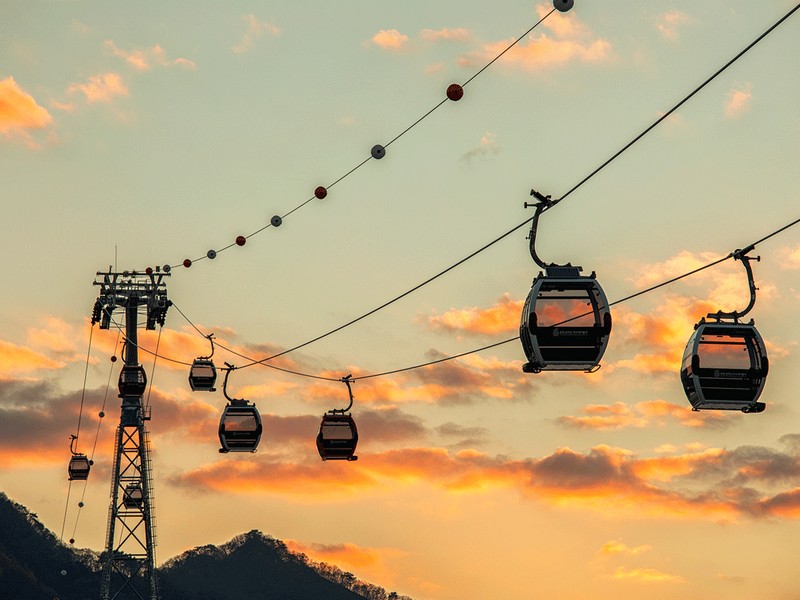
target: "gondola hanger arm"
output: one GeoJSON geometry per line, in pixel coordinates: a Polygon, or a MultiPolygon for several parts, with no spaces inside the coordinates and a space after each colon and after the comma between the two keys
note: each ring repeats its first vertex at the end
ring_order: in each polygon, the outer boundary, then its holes
{"type": "Polygon", "coordinates": [[[550,195],[545,195],[532,188],[530,195],[537,199],[537,202],[533,203],[524,202],[524,208],[535,207],[535,214],[531,223],[531,228],[528,239],[530,240],[529,247],[530,253],[532,258],[537,265],[546,270],[555,267],[566,267],[572,269],[577,269],[578,273],[582,268],[578,266],[573,267],[570,262],[565,265],[559,265],[555,263],[546,263],[540,259],[536,251],[535,245],[539,219],[542,213],[561,201],[559,199],[553,200],[550,195]]]}
{"type": "Polygon", "coordinates": [[[348,374],[348,375],[341,378],[340,381],[346,384],[348,390],[349,398],[349,403],[347,407],[342,409],[333,409],[327,412],[331,414],[344,414],[349,411],[352,407],[354,402],[354,397],[352,391],[351,382],[353,381],[352,374],[348,374]]]}
{"type": "Polygon", "coordinates": [[[227,392],[227,388],[228,378],[231,372],[238,368],[230,363],[226,362],[225,363],[224,363],[226,367],[225,372],[226,372],[223,384],[223,395],[229,402],[234,403],[241,403],[242,400],[230,397],[227,392]]]}
{"type": "Polygon", "coordinates": [[[756,247],[752,244],[743,249],[737,249],[729,255],[736,260],[741,261],[745,269],[748,281],[748,286],[750,294],[750,300],[747,306],[743,310],[739,311],[726,312],[720,311],[708,314],[708,318],[712,318],[718,321],[723,318],[731,318],[736,322],[750,312],[755,305],[757,288],[755,284],[752,268],[749,263],[754,260],[760,262],[761,256],[751,257],[746,255],[756,247]]]}

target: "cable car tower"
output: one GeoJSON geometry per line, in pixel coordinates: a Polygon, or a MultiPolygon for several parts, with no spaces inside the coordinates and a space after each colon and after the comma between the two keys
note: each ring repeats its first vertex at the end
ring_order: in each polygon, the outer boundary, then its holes
{"type": "Polygon", "coordinates": [[[155,525],[149,439],[145,424],[150,418],[150,409],[142,403],[147,381],[144,370],[138,361],[138,339],[139,315],[145,316],[145,329],[153,330],[157,324],[163,326],[167,310],[170,305],[163,280],[170,273],[148,268],[145,273],[133,271],[113,272],[110,267],[108,272],[98,272],[94,284],[101,288],[93,309],[92,324],[100,322],[100,329],[109,329],[112,325],[122,327],[113,319],[116,312],[124,315],[125,339],[123,354],[124,361],[119,380],[119,396],[121,400],[120,423],[116,432],[110,503],[105,550],[100,559],[103,566],[101,600],[159,600],[155,568],[155,525]]]}

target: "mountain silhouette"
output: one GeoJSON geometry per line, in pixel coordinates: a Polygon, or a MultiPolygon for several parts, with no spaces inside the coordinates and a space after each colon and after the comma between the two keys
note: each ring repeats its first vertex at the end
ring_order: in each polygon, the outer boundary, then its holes
{"type": "MultiPolygon", "coordinates": [[[[157,570],[161,600],[364,600],[413,600],[359,579],[353,575],[329,564],[313,562],[304,555],[290,552],[282,541],[255,530],[238,536],[220,546],[207,545],[195,548],[169,560],[157,570]]],[[[101,566],[99,554],[88,550],[77,550],[63,543],[38,520],[37,515],[0,492],[0,600],[95,600],[100,596],[101,566]]]]}

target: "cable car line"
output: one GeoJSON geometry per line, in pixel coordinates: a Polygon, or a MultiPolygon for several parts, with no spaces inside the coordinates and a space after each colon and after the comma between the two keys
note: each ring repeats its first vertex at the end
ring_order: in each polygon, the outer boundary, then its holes
{"type": "MultiPolygon", "coordinates": [[[[566,198],[617,158],[653,129],[671,114],[695,95],[768,35],[784,21],[800,8],[798,4],[787,13],[690,93],[664,115],[660,117],[627,144],[570,189],[558,199],[550,200],[548,206],[542,211],[547,210],[566,198]]],[[[316,342],[345,328],[388,306],[424,286],[497,243],[518,229],[532,221],[532,217],[520,223],[505,233],[444,270],[384,304],[330,331],[308,341],[263,359],[255,360],[235,352],[231,352],[252,362],[239,368],[245,368],[258,363],[298,375],[309,377],[318,377],[282,369],[265,364],[269,361],[316,342]]],[[[168,361],[189,366],[187,362],[165,357],[168,361]]],[[[763,239],[767,239],[783,230],[782,228],[763,239]]],[[[631,296],[631,298],[646,292],[642,291],[631,296]]],[[[191,322],[179,309],[184,318],[191,322]]],[[[147,352],[153,355],[153,352],[143,348],[147,352]]],[[[659,285],[667,285],[671,280],[659,285]]],[[[121,329],[120,324],[114,323],[117,327],[121,329]]],[[[788,228],[798,221],[784,227],[788,228]]],[[[615,304],[610,302],[609,307],[615,304]]]]}
{"type": "MultiPolygon", "coordinates": [[[[519,339],[516,335],[515,337],[450,356],[410,366],[351,378],[352,382],[366,379],[375,378],[422,368],[477,353],[509,343],[519,339]]],[[[737,250],[706,264],[624,297],[608,303],[608,308],[618,305],[666,286],[720,264],[735,257],[736,253],[743,250],[737,250]]],[[[252,366],[257,364],[297,376],[334,382],[341,381],[340,378],[328,377],[282,368],[266,363],[266,359],[255,359],[216,342],[216,345],[233,354],[250,362],[247,366],[252,366]]],[[[750,244],[745,248],[751,248],[775,236],[800,223],[800,217],[750,244]]],[[[173,301],[172,305],[201,336],[207,337],[185,314],[173,301]]],[[[554,326],[562,325],[593,313],[587,312],[569,318],[554,324],[554,326]]],[[[191,367],[191,363],[160,355],[159,358],[191,367]]],[[[139,345],[140,350],[153,355],[153,351],[139,345]]],[[[245,367],[236,367],[240,369],[245,367]]]]}
{"type": "MultiPolygon", "coordinates": [[[[766,37],[800,8],[800,2],[721,67],[703,82],[620,149],[571,188],[559,198],[553,200],[547,210],[565,199],[591,179],[697,94],[766,37]]],[[[383,158],[372,154],[327,187],[317,187],[314,195],[281,217],[275,216],[272,223],[268,224],[247,236],[238,236],[236,241],[218,250],[209,250],[206,255],[193,260],[186,259],[180,264],[163,266],[166,271],[181,266],[189,267],[192,263],[206,258],[213,259],[220,253],[236,245],[244,245],[247,239],[271,226],[279,226],[283,219],[310,202],[315,198],[322,199],[327,195],[327,189],[344,179],[373,158],[383,158]]],[[[496,61],[554,12],[555,7],[520,37],[515,39],[509,46],[462,85],[452,84],[460,89],[496,61]]],[[[390,141],[387,146],[395,141],[443,104],[443,100],[417,121],[390,141]]],[[[572,4],[563,0],[555,0],[554,6],[563,12],[570,9],[572,4]],[[566,8],[558,8],[557,2],[562,2],[566,8]]],[[[458,100],[461,95],[451,97],[450,88],[448,88],[448,98],[458,100]]],[[[372,149],[379,148],[383,151],[384,146],[376,146],[372,149]]]]}
{"type": "MultiPolygon", "coordinates": [[[[548,210],[566,198],[612,162],[658,125],[667,117],[684,104],[758,43],[799,8],[800,4],[790,11],[708,78],[668,111],[635,137],[603,163],[571,188],[559,198],[551,200],[549,196],[543,198],[547,198],[547,204],[541,212],[548,210]]],[[[410,294],[445,274],[489,248],[533,220],[535,216],[527,219],[459,261],[400,295],[375,308],[370,311],[310,340],[260,360],[253,360],[251,363],[238,368],[246,368],[255,364],[262,364],[302,348],[331,335],[377,312],[410,294]]],[[[188,322],[194,326],[188,318],[181,312],[188,322]]],[[[528,33],[515,40],[518,41],[528,33]]],[[[204,335],[198,328],[198,333],[204,335]]],[[[250,360],[246,357],[236,354],[241,357],[250,360]]]]}
{"type": "Polygon", "coordinates": [[[731,66],[800,8],[800,2],[777,21],[720,68],[675,105],[629,142],[593,171],[559,198],[553,201],[545,210],[551,208],[566,198],[597,174],[668,117],[731,66]]]}
{"type": "Polygon", "coordinates": [[[557,10],[561,12],[566,12],[572,8],[573,0],[553,0],[554,8],[541,18],[522,34],[515,39],[503,50],[462,84],[452,84],[447,88],[445,97],[415,121],[394,137],[383,145],[378,144],[373,147],[370,155],[345,173],[326,186],[320,186],[316,188],[312,196],[281,216],[275,215],[270,222],[248,235],[239,235],[235,241],[217,250],[211,249],[204,255],[195,259],[186,259],[174,265],[165,264],[161,267],[156,267],[156,270],[162,269],[167,272],[182,266],[189,268],[193,263],[206,259],[214,259],[222,252],[227,250],[234,246],[243,246],[249,238],[258,234],[270,227],[277,227],[281,225],[283,220],[315,199],[324,199],[327,195],[327,191],[359,169],[372,159],[380,160],[385,154],[385,149],[419,124],[449,100],[458,102],[463,96],[463,88],[477,77],[535,29],[557,10]]]}

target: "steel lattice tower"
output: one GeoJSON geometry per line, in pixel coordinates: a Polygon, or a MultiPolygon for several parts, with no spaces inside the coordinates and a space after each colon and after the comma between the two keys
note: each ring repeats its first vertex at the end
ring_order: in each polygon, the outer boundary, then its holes
{"type": "Polygon", "coordinates": [[[150,418],[150,409],[143,403],[146,381],[145,371],[138,361],[138,331],[140,314],[145,317],[145,328],[152,330],[158,324],[163,326],[167,310],[171,303],[168,299],[163,277],[169,273],[148,269],[146,273],[128,272],[112,272],[110,268],[107,273],[98,272],[94,285],[100,286],[100,293],[93,309],[92,324],[100,322],[100,329],[110,329],[116,311],[124,315],[125,327],[124,361],[119,380],[121,407],[120,421],[116,434],[105,552],[100,556],[103,568],[101,600],[159,600],[155,556],[156,545],[153,491],[149,439],[145,424],[150,418]]]}

